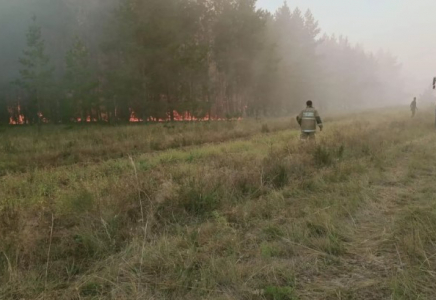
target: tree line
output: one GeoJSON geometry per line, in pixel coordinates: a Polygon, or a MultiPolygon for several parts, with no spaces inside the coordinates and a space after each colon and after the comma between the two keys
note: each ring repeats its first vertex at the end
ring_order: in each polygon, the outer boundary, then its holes
{"type": "Polygon", "coordinates": [[[57,7],[57,14],[65,16],[64,30],[42,25],[37,15],[33,17],[26,34],[26,45],[15,68],[19,71],[14,79],[0,84],[0,122],[22,124],[84,122],[110,122],[218,119],[284,115],[298,110],[305,101],[311,99],[324,110],[354,109],[370,107],[384,103],[391,103],[401,95],[401,68],[393,56],[386,52],[370,53],[358,45],[352,45],[346,38],[323,35],[317,21],[310,11],[304,13],[297,8],[292,10],[285,2],[274,14],[257,8],[255,0],[107,0],[104,6],[99,0],[75,1],[61,0],[65,5],[57,7]]]}

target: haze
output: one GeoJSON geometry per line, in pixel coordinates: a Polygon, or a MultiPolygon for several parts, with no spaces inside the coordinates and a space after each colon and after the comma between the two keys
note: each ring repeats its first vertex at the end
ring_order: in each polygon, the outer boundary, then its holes
{"type": "MultiPolygon", "coordinates": [[[[298,6],[303,11],[309,8],[319,21],[321,27],[325,33],[337,35],[342,34],[348,37],[351,42],[363,44],[366,49],[374,52],[382,49],[393,53],[403,65],[403,72],[406,79],[406,92],[410,95],[418,95],[431,85],[431,78],[436,76],[436,20],[435,16],[436,8],[436,0],[336,0],[332,1],[318,0],[294,0],[287,3],[292,7],[298,6]]],[[[258,6],[273,11],[283,4],[283,0],[259,0],[258,6]]]]}
{"type": "Polygon", "coordinates": [[[286,2],[281,1],[227,0],[0,0],[0,123],[17,124],[87,122],[152,121],[211,119],[289,115],[299,111],[307,99],[313,99],[323,111],[347,111],[408,103],[412,96],[422,94],[426,88],[428,97],[433,70],[429,53],[432,49],[431,27],[423,25],[431,19],[424,6],[388,1],[335,1],[333,5],[320,0],[286,2]],[[406,22],[408,12],[418,16],[420,11],[426,16],[406,22]]]}

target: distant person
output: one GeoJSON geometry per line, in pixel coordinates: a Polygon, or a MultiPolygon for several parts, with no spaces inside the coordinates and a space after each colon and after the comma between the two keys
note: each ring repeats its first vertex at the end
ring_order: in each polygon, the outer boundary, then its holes
{"type": "Polygon", "coordinates": [[[319,115],[317,110],[313,107],[313,103],[310,100],[306,102],[307,107],[297,116],[297,121],[301,128],[301,133],[300,140],[315,140],[316,128],[318,124],[321,132],[323,129],[323,124],[320,116],[319,115]]]}
{"type": "Polygon", "coordinates": [[[436,102],[435,104],[435,128],[436,126],[436,102]]]}
{"type": "Polygon", "coordinates": [[[412,118],[414,117],[417,109],[417,106],[416,97],[415,97],[411,104],[410,103],[410,107],[412,112],[412,118]]]}

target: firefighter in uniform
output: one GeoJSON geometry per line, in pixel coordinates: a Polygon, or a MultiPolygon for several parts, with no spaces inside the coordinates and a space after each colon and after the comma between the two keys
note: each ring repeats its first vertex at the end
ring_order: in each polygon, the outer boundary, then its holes
{"type": "Polygon", "coordinates": [[[412,112],[412,118],[414,117],[417,109],[417,106],[416,97],[415,97],[411,104],[410,103],[410,107],[412,112]]]}
{"type": "Polygon", "coordinates": [[[316,126],[318,125],[321,132],[323,129],[323,124],[320,116],[317,110],[313,107],[313,103],[309,100],[306,104],[307,106],[297,117],[297,121],[301,128],[301,133],[300,140],[314,140],[316,132],[316,126]]]}

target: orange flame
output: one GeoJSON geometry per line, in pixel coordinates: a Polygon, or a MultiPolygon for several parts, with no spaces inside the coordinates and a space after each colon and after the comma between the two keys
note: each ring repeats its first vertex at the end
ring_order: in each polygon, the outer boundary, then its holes
{"type": "Polygon", "coordinates": [[[19,103],[17,107],[16,106],[17,117],[15,120],[13,117],[14,113],[14,109],[10,107],[8,110],[10,114],[9,123],[11,125],[21,125],[25,123],[25,118],[23,114],[21,112],[21,106],[19,103]]]}
{"type": "MultiPolygon", "coordinates": [[[[194,116],[189,112],[178,113],[175,109],[172,114],[173,116],[173,120],[178,122],[187,121],[223,121],[228,120],[217,116],[211,116],[210,114],[206,114],[204,117],[200,118],[194,116]]],[[[11,125],[21,125],[26,123],[25,117],[21,110],[21,106],[22,105],[18,104],[14,113],[14,108],[11,107],[8,109],[10,114],[9,123],[11,125]]],[[[167,113],[166,118],[157,118],[151,116],[145,119],[145,121],[150,122],[166,122],[171,121],[171,113],[167,113]]],[[[137,123],[144,122],[144,118],[139,118],[136,114],[133,109],[130,109],[130,114],[129,123],[137,123]]],[[[43,116],[41,112],[36,113],[43,123],[49,123],[49,120],[43,116]]],[[[86,123],[97,122],[98,120],[88,115],[86,118],[86,123]]],[[[101,116],[101,120],[108,122],[109,118],[107,113],[103,113],[101,116]]],[[[71,121],[79,123],[83,121],[81,117],[71,119],[71,121]]],[[[232,120],[242,120],[242,118],[240,117],[232,120]]],[[[115,112],[115,116],[118,114],[115,112]]]]}

